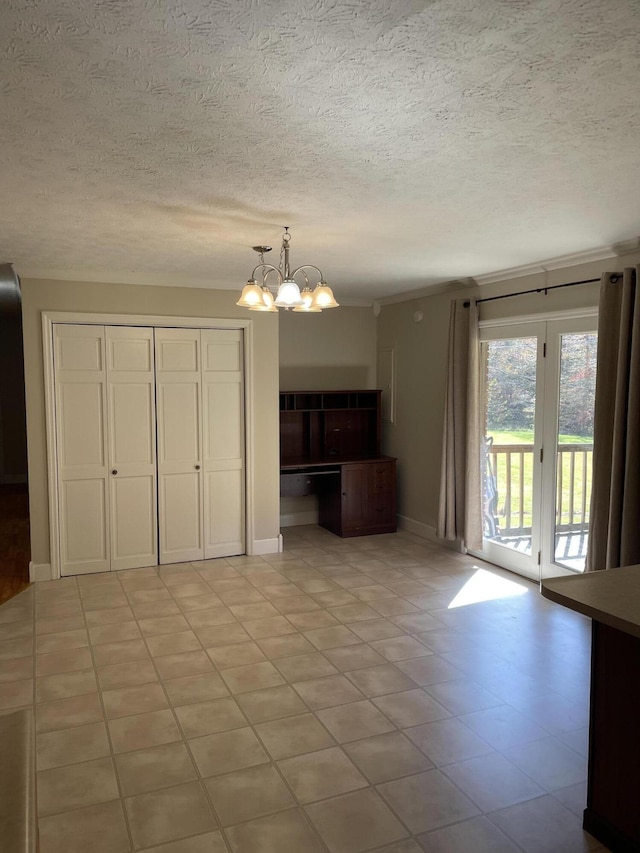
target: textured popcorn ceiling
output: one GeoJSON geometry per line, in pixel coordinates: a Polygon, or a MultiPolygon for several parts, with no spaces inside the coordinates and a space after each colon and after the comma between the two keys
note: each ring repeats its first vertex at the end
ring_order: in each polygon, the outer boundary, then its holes
{"type": "Polygon", "coordinates": [[[260,242],[279,247],[282,224],[292,227],[292,262],[320,265],[340,299],[382,297],[454,278],[479,274],[628,240],[640,233],[640,0],[180,0],[3,0],[0,15],[0,261],[12,261],[20,275],[235,288],[245,281],[257,258],[248,247],[260,242]]]}

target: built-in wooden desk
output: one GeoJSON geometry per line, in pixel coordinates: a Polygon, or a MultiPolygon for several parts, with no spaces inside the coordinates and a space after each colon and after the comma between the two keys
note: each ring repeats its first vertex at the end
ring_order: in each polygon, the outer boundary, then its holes
{"type": "Polygon", "coordinates": [[[360,457],[336,460],[314,461],[303,464],[288,463],[281,466],[281,496],[317,495],[319,518],[320,525],[342,537],[387,533],[396,531],[396,461],[393,457],[379,456],[374,458],[360,457]]]}
{"type": "Polygon", "coordinates": [[[592,618],[592,645],[588,791],[583,827],[605,845],[621,853],[640,853],[640,566],[631,566],[581,575],[544,580],[541,586],[542,596],[592,618]]]}
{"type": "Polygon", "coordinates": [[[317,495],[320,525],[340,536],[346,537],[394,532],[396,528],[396,459],[380,455],[380,390],[356,390],[352,391],[321,391],[281,392],[280,397],[281,497],[291,497],[312,494],[317,495]]]}

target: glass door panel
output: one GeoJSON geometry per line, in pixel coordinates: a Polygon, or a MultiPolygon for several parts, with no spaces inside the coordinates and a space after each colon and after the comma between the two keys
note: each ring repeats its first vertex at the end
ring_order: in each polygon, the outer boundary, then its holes
{"type": "Polygon", "coordinates": [[[511,566],[529,576],[537,576],[539,544],[537,530],[536,484],[539,466],[534,463],[539,454],[536,436],[538,409],[536,403],[540,369],[540,337],[538,333],[516,337],[498,337],[483,342],[484,393],[483,400],[484,415],[483,506],[484,529],[483,552],[494,561],[511,566]]]}
{"type": "Polygon", "coordinates": [[[553,562],[561,567],[580,572],[584,571],[587,543],[591,488],[597,337],[595,332],[561,334],[559,344],[558,415],[556,425],[556,473],[553,562]]]}

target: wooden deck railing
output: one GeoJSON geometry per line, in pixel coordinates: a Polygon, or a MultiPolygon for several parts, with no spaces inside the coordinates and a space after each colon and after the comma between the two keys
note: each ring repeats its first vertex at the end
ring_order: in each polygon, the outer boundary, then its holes
{"type": "Polygon", "coordinates": [[[593,444],[560,444],[558,450],[556,500],[556,532],[583,530],[588,526],[590,505],[593,444]]]}
{"type": "MultiPolygon", "coordinates": [[[[497,493],[494,510],[500,533],[504,535],[530,534],[532,520],[532,484],[534,468],[533,446],[529,444],[493,445],[488,449],[490,466],[495,482],[497,493]]],[[[588,525],[591,485],[592,444],[563,444],[558,446],[556,485],[556,532],[585,530],[588,525]]]]}

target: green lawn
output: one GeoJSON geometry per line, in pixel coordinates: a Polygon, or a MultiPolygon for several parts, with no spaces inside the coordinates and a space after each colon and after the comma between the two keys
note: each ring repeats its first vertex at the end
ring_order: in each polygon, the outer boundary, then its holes
{"type": "MultiPolygon", "coordinates": [[[[494,474],[496,478],[498,495],[497,505],[498,525],[502,529],[531,526],[534,457],[532,451],[497,454],[494,474]]],[[[562,463],[556,487],[556,500],[561,500],[561,517],[557,520],[562,524],[580,523],[582,516],[582,506],[584,501],[588,518],[591,487],[591,451],[587,450],[586,454],[567,452],[561,454],[562,463]],[[573,494],[573,514],[569,510],[573,494]]],[[[507,445],[533,445],[533,431],[488,431],[494,440],[494,446],[507,445]]],[[[572,435],[560,435],[559,444],[592,444],[592,438],[572,435]]]]}
{"type": "MultiPolygon", "coordinates": [[[[495,445],[512,444],[533,444],[533,430],[515,431],[496,431],[489,428],[487,434],[493,437],[495,445]]],[[[573,444],[584,443],[588,444],[593,442],[593,436],[588,437],[573,435],[565,435],[561,434],[559,437],[559,444],[573,444]]]]}

